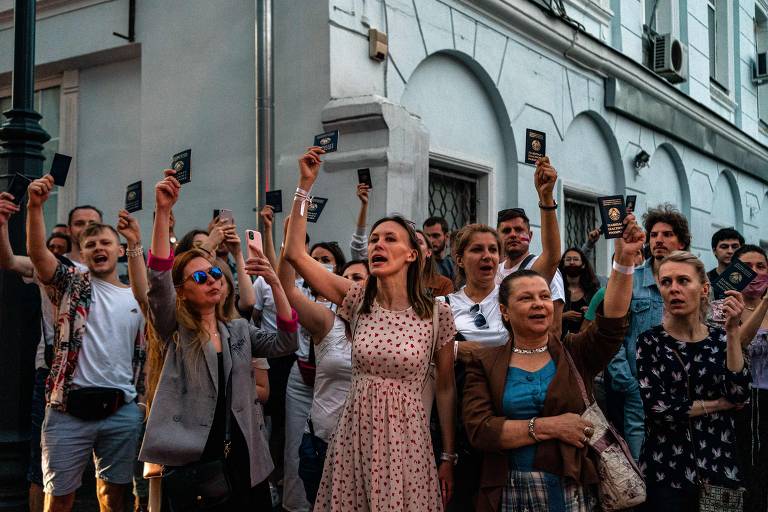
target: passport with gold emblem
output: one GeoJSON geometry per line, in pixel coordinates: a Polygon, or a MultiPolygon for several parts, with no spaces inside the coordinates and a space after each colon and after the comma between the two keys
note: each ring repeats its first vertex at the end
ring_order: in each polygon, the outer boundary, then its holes
{"type": "Polygon", "coordinates": [[[731,263],[718,277],[712,284],[715,299],[722,299],[726,297],[725,292],[729,290],[741,291],[755,278],[756,274],[748,265],[735,258],[734,258],[731,263]]]}
{"type": "Polygon", "coordinates": [[[603,233],[606,239],[613,239],[622,237],[624,229],[624,220],[626,216],[626,209],[623,195],[615,195],[609,196],[598,197],[597,200],[603,225],[603,233]]]}

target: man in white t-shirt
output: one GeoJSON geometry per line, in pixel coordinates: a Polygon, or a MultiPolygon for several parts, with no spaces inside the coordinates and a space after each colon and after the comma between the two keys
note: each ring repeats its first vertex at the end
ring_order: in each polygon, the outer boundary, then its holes
{"type": "MultiPolygon", "coordinates": [[[[523,208],[511,208],[498,212],[497,225],[497,230],[501,238],[506,259],[500,263],[498,268],[496,281],[498,285],[508,275],[520,269],[529,269],[538,270],[535,265],[539,257],[530,253],[529,248],[533,233],[530,228],[530,222],[523,208]]],[[[552,333],[559,338],[562,330],[562,315],[565,299],[563,279],[558,269],[550,282],[550,289],[554,306],[552,333]]]]}
{"type": "Polygon", "coordinates": [[[141,384],[143,356],[143,316],[130,288],[119,282],[116,262],[122,251],[118,234],[113,227],[102,224],[87,225],[80,234],[78,248],[80,258],[87,268],[84,272],[60,263],[45,245],[45,228],[42,210],[53,186],[52,176],[47,175],[30,183],[27,228],[29,255],[37,274],[59,315],[54,336],[54,354],[46,395],[46,411],[41,438],[43,478],[47,509],[71,511],[87,462],[93,457],[96,463],[97,495],[102,509],[121,510],[132,479],[142,416],[135,400],[141,384]]]}

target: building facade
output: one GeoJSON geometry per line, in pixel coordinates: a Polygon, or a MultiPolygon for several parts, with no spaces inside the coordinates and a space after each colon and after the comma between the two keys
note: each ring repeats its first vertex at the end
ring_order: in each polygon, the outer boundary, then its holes
{"type": "MultiPolygon", "coordinates": [[[[340,129],[339,151],[328,156],[313,195],[329,198],[319,223],[309,231],[314,240],[335,239],[346,245],[355,227],[357,168],[370,168],[373,182],[370,219],[397,211],[419,222],[432,213],[444,214],[454,226],[470,221],[493,223],[498,209],[516,206],[526,208],[537,232],[539,221],[532,166],[524,164],[525,130],[531,128],[547,133],[547,152],[561,175],[557,193],[564,244],[577,244],[598,221],[594,199],[601,195],[636,194],[638,214],[662,202],[674,203],[691,221],[694,251],[711,267],[710,234],[719,227],[734,226],[750,241],[768,247],[768,87],[755,66],[768,47],[768,3],[763,0],[563,0],[563,12],[551,12],[544,2],[524,0],[273,0],[275,154],[271,189],[283,189],[286,206],[295,187],[297,159],[318,132],[340,129]],[[370,31],[387,35],[384,59],[371,58],[370,31]]],[[[72,182],[58,192],[58,206],[48,213],[51,220],[76,203],[96,203],[114,220],[127,184],[143,179],[147,206],[139,216],[146,233],[151,221],[150,190],[173,153],[192,147],[193,177],[177,209],[178,233],[208,223],[211,209],[231,207],[242,228],[255,224],[257,170],[254,25],[257,1],[146,0],[137,4],[135,43],[112,35],[127,31],[129,0],[38,0],[37,49],[40,108],[52,139],[49,149],[75,155],[72,182]]],[[[7,96],[12,62],[11,0],[0,0],[0,98],[7,96]]],[[[601,241],[595,262],[599,271],[607,271],[611,250],[601,241]]]]}

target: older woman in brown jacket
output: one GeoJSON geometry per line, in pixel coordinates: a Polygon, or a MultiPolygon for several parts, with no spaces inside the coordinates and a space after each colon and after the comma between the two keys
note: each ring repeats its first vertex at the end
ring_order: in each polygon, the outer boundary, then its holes
{"type": "Polygon", "coordinates": [[[627,217],[623,239],[616,239],[616,257],[607,288],[602,312],[590,328],[580,333],[567,335],[562,342],[549,332],[553,319],[553,306],[547,282],[533,271],[523,270],[509,275],[501,284],[499,294],[501,313],[510,336],[506,345],[477,351],[468,365],[464,395],[464,420],[471,444],[484,453],[476,511],[509,511],[513,510],[578,512],[596,509],[598,505],[594,486],[598,481],[595,461],[587,447],[588,438],[594,433],[593,425],[580,417],[585,408],[578,384],[564,353],[569,351],[590,394],[593,379],[608,363],[621,346],[627,325],[626,318],[631,298],[634,255],[641,249],[645,236],[631,215],[627,217]]]}

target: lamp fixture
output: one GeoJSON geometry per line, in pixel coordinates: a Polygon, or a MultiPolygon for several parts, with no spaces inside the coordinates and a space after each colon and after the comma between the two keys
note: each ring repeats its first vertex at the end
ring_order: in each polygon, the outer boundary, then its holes
{"type": "Polygon", "coordinates": [[[644,150],[641,150],[634,158],[633,163],[635,170],[639,171],[641,168],[648,167],[650,159],[650,154],[644,150]]]}

